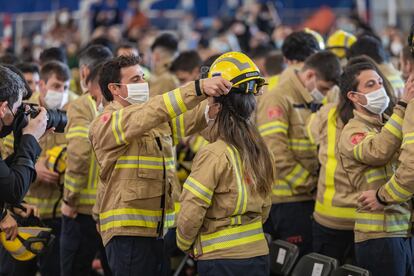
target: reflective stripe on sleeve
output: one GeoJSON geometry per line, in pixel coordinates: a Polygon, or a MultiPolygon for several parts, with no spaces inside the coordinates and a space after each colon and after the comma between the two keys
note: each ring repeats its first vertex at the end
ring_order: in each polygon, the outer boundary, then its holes
{"type": "Polygon", "coordinates": [[[264,137],[273,134],[280,133],[287,134],[288,130],[288,125],[289,124],[278,121],[273,121],[259,126],[258,128],[261,135],[262,136],[264,137]]]}

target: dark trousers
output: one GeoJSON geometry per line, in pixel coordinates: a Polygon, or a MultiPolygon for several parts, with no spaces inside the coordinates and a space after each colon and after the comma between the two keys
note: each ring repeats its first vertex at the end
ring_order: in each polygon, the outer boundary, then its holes
{"type": "Polygon", "coordinates": [[[349,263],[354,263],[353,259],[354,257],[354,230],[338,230],[326,227],[322,225],[315,221],[313,221],[313,248],[314,252],[329,256],[336,259],[340,261],[340,264],[349,263]]]}
{"type": "Polygon", "coordinates": [[[384,276],[388,275],[393,276],[410,276],[414,275],[413,264],[413,243],[411,238],[382,238],[369,240],[363,242],[355,243],[355,252],[357,265],[368,270],[372,273],[372,276],[384,276]]]}
{"type": "Polygon", "coordinates": [[[114,236],[105,247],[110,268],[113,276],[151,275],[155,276],[160,275],[166,275],[167,273],[164,266],[165,262],[164,243],[162,239],[147,237],[123,236],[114,236]]]}
{"type": "Polygon", "coordinates": [[[264,231],[272,235],[273,239],[281,239],[297,245],[300,251],[299,257],[312,252],[312,216],[314,208],[314,201],[303,201],[305,202],[282,203],[272,205],[269,217],[264,226],[264,231]]]}
{"type": "Polygon", "coordinates": [[[197,265],[198,267],[198,272],[199,276],[237,276],[241,275],[258,276],[268,276],[270,272],[269,261],[269,257],[267,254],[266,256],[262,256],[244,259],[228,259],[206,260],[199,260],[197,265]]]}
{"type": "Polygon", "coordinates": [[[59,242],[61,231],[61,221],[60,217],[55,219],[49,219],[43,220],[44,224],[52,229],[52,234],[55,235],[55,239],[51,246],[43,253],[38,256],[32,260],[25,262],[21,262],[16,260],[12,258],[10,254],[2,248],[0,255],[0,275],[29,276],[35,276],[38,269],[42,276],[53,276],[60,275],[60,255],[59,253],[60,249],[59,242]]]}
{"type": "Polygon", "coordinates": [[[62,276],[83,275],[90,275],[92,268],[92,262],[98,251],[100,243],[102,242],[99,234],[96,229],[96,223],[90,215],[78,214],[76,218],[70,218],[62,215],[62,232],[60,241],[61,265],[62,276]]]}

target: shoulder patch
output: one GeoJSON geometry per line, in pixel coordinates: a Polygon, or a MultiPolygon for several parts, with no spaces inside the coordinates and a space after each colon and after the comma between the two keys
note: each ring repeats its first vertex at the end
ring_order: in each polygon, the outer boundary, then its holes
{"type": "Polygon", "coordinates": [[[284,113],[282,108],[280,107],[272,107],[268,109],[267,112],[268,119],[275,119],[280,118],[283,114],[284,113]]]}
{"type": "Polygon", "coordinates": [[[105,114],[104,113],[101,117],[101,122],[106,123],[111,118],[111,114],[109,113],[105,114]]]}
{"type": "Polygon", "coordinates": [[[357,133],[351,136],[351,142],[353,145],[357,145],[358,144],[364,139],[367,134],[365,133],[357,133]]]}

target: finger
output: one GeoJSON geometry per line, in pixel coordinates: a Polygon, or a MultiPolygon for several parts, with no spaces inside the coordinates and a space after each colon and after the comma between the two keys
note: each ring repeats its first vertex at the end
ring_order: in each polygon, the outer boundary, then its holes
{"type": "Polygon", "coordinates": [[[366,198],[367,197],[363,194],[361,194],[358,199],[358,202],[363,202],[366,198]]]}
{"type": "Polygon", "coordinates": [[[11,236],[11,240],[17,239],[16,238],[18,234],[18,230],[17,225],[16,226],[12,228],[11,236]]]}
{"type": "Polygon", "coordinates": [[[229,81],[225,79],[223,79],[224,84],[229,91],[232,87],[233,86],[232,82],[229,81]]]}
{"type": "Polygon", "coordinates": [[[40,212],[38,208],[36,208],[38,207],[34,208],[34,216],[39,218],[40,216],[40,212]]]}

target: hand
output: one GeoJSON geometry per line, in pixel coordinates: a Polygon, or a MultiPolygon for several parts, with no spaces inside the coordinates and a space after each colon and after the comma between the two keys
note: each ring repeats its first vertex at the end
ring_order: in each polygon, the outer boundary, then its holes
{"type": "Polygon", "coordinates": [[[35,217],[39,217],[40,215],[39,210],[35,205],[31,205],[26,203],[21,203],[21,205],[27,210],[25,211],[20,208],[16,208],[18,207],[13,208],[13,212],[18,215],[24,218],[26,218],[30,216],[32,213],[35,217]]]}
{"type": "Polygon", "coordinates": [[[77,215],[77,211],[76,208],[69,205],[64,202],[62,202],[61,209],[61,213],[67,217],[75,219],[77,215]]]}
{"type": "Polygon", "coordinates": [[[58,184],[59,176],[59,174],[55,172],[50,171],[46,166],[46,160],[43,158],[39,158],[35,165],[35,167],[36,171],[38,180],[42,181],[40,182],[45,182],[51,184],[58,184]]]}
{"type": "Polygon", "coordinates": [[[410,74],[410,75],[406,83],[405,84],[403,95],[402,94],[401,100],[407,103],[412,99],[414,98],[414,74],[410,74]]]}
{"type": "Polygon", "coordinates": [[[22,134],[29,134],[34,136],[37,141],[42,137],[46,130],[47,120],[47,113],[45,108],[41,107],[40,108],[40,113],[34,118],[28,118],[29,121],[27,126],[22,130],[22,134]]]}
{"type": "Polygon", "coordinates": [[[1,231],[5,232],[7,240],[13,240],[17,237],[18,231],[18,226],[16,220],[11,216],[9,212],[8,212],[4,219],[0,222],[0,227],[1,231]]]}
{"type": "Polygon", "coordinates": [[[203,91],[205,95],[210,96],[219,97],[219,96],[228,94],[232,86],[232,83],[219,76],[215,77],[209,78],[203,79],[202,84],[202,91],[203,91]]]}
{"type": "Polygon", "coordinates": [[[360,204],[361,208],[360,207],[361,210],[372,211],[379,211],[384,209],[384,205],[383,205],[377,201],[376,195],[377,191],[375,190],[370,190],[362,192],[362,193],[358,199],[358,203],[360,204]]]}

